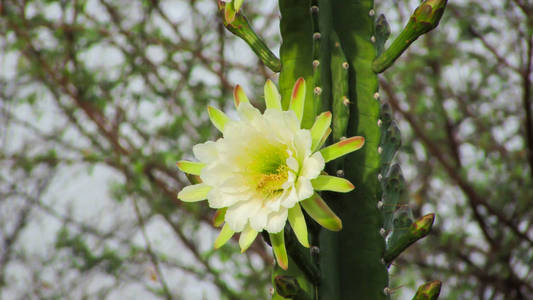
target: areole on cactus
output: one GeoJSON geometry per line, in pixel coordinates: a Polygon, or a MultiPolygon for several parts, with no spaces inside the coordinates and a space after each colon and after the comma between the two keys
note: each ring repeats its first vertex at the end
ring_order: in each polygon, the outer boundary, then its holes
{"type": "Polygon", "coordinates": [[[243,252],[252,244],[258,233],[264,230],[269,233],[276,258],[280,267],[287,269],[288,259],[285,247],[283,230],[288,220],[299,242],[305,247],[309,247],[307,226],[301,208],[318,223],[329,230],[338,231],[343,227],[341,221],[327,205],[316,191],[350,192],[354,187],[347,179],[328,175],[323,170],[326,163],[361,148],[364,143],[364,137],[357,136],[345,139],[335,144],[322,148],[330,133],[331,113],[325,112],[317,116],[312,129],[301,129],[305,96],[305,82],[302,77],[295,83],[291,97],[288,111],[282,110],[280,93],[271,81],[267,81],[264,88],[266,109],[263,114],[251,104],[241,87],[237,85],[234,91],[235,104],[240,120],[231,120],[221,111],[213,107],[208,107],[209,116],[214,126],[222,132],[223,136],[215,142],[211,141],[194,146],[193,151],[199,162],[179,161],[177,166],[184,172],[199,176],[203,182],[186,187],[177,195],[180,200],[188,202],[207,200],[210,207],[218,210],[218,219],[224,218],[225,223],[215,243],[215,248],[219,248],[229,240],[236,232],[240,232],[239,244],[243,252]]]}

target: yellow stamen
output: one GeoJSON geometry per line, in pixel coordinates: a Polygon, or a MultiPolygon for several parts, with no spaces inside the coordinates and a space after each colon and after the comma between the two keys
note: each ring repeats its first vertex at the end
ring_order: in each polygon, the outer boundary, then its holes
{"type": "Polygon", "coordinates": [[[274,173],[266,174],[260,174],[257,182],[258,182],[256,186],[256,190],[266,196],[271,196],[280,192],[283,190],[282,186],[284,182],[286,182],[288,175],[289,168],[285,165],[280,165],[274,173]]]}

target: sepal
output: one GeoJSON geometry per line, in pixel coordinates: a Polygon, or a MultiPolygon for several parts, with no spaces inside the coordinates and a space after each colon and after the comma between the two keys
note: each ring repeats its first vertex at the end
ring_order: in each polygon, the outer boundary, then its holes
{"type": "Polygon", "coordinates": [[[225,223],[218,236],[214,243],[214,248],[217,249],[221,247],[233,236],[234,232],[234,231],[231,230],[228,224],[229,223],[225,223]]]}
{"type": "Polygon", "coordinates": [[[239,244],[241,249],[241,253],[244,253],[251,245],[255,239],[258,233],[258,232],[253,229],[248,225],[245,228],[241,233],[239,239],[239,244]]]}
{"type": "Polygon", "coordinates": [[[213,217],[213,226],[218,227],[220,227],[224,222],[225,215],[227,210],[227,208],[221,208],[216,211],[213,217]]]}
{"type": "Polygon", "coordinates": [[[278,264],[283,270],[287,270],[288,268],[288,259],[287,252],[285,247],[284,234],[284,230],[283,230],[278,233],[271,233],[269,234],[271,243],[272,244],[272,248],[278,264]]]}
{"type": "Polygon", "coordinates": [[[298,240],[304,247],[309,248],[308,235],[307,227],[303,213],[302,213],[300,205],[298,203],[288,210],[288,219],[291,226],[298,240]]]}
{"type": "Polygon", "coordinates": [[[201,174],[201,170],[205,167],[205,163],[198,162],[194,162],[183,160],[177,161],[177,165],[178,169],[185,173],[193,175],[199,175],[201,174]]]}
{"type": "Polygon", "coordinates": [[[364,145],[365,141],[364,137],[358,136],[353,136],[355,137],[348,138],[320,150],[321,153],[324,158],[325,162],[328,162],[337,158],[345,155],[359,149],[364,145]]]}
{"type": "Polygon", "coordinates": [[[311,180],[314,190],[321,191],[330,191],[344,193],[350,192],[354,189],[354,185],[346,179],[338,177],[326,175],[321,175],[316,178],[311,180]]]}
{"type": "Polygon", "coordinates": [[[208,114],[210,119],[213,124],[220,132],[224,132],[225,125],[226,125],[228,121],[230,121],[229,117],[224,113],[218,109],[212,106],[208,106],[208,114]]]}
{"type": "Polygon", "coordinates": [[[281,101],[281,95],[280,95],[278,90],[275,85],[271,80],[267,80],[264,87],[264,92],[266,107],[269,108],[282,110],[281,101]]]}
{"type": "Polygon", "coordinates": [[[194,202],[201,201],[207,199],[208,194],[211,189],[211,187],[206,184],[202,183],[198,184],[196,184],[188,186],[187,186],[181,190],[178,194],[178,199],[185,202],[194,202]]]}
{"type": "Polygon", "coordinates": [[[325,228],[332,231],[340,231],[342,228],[342,222],[338,216],[334,213],[320,196],[316,192],[312,197],[300,202],[305,211],[318,223],[325,228]]]}
{"type": "Polygon", "coordinates": [[[297,116],[301,123],[303,117],[305,100],[306,89],[306,85],[305,81],[303,77],[300,77],[296,82],[294,86],[292,91],[291,96],[289,107],[289,109],[295,112],[297,116]]]}
{"type": "Polygon", "coordinates": [[[233,91],[235,107],[238,108],[240,104],[240,103],[247,102],[249,103],[250,102],[243,89],[240,85],[237,84],[234,88],[234,93],[233,91]]]}
{"type": "Polygon", "coordinates": [[[331,112],[327,111],[317,116],[311,130],[312,143],[311,150],[315,151],[321,146],[321,142],[324,136],[330,128],[332,117],[331,112]]]}

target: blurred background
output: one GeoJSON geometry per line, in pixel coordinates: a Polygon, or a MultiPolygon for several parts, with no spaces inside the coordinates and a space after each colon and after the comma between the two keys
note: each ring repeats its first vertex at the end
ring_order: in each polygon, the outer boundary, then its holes
{"type": "MultiPolygon", "coordinates": [[[[192,145],[218,136],[208,121],[206,107],[209,103],[232,114],[232,88],[237,82],[260,107],[264,80],[278,78],[259,62],[245,44],[225,30],[217,13],[216,0],[124,0],[20,1],[1,0],[0,9],[0,299],[270,299],[270,273],[273,262],[270,248],[259,239],[243,256],[234,241],[216,252],[211,248],[218,231],[211,224],[212,211],[205,205],[188,205],[177,200],[176,193],[189,182],[174,166],[179,159],[191,159],[192,145]]],[[[419,39],[380,80],[382,99],[390,103],[402,131],[403,145],[398,158],[406,178],[414,217],[436,211],[437,219],[432,233],[407,251],[392,265],[391,280],[394,299],[407,299],[421,282],[436,279],[444,281],[441,299],[533,299],[533,132],[532,109],[533,4],[532,0],[450,1],[439,28],[419,39]]],[[[275,52],[279,51],[279,16],[276,0],[245,1],[244,11],[254,28],[275,52]]],[[[419,2],[408,0],[376,0],[376,13],[385,12],[394,38],[419,2]]]]}

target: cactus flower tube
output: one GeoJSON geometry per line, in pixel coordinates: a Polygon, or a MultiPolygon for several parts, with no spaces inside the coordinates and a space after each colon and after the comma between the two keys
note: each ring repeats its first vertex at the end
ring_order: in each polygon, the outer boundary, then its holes
{"type": "Polygon", "coordinates": [[[340,220],[319,196],[318,191],[349,192],[355,187],[346,179],[327,175],[323,171],[325,163],[363,147],[364,138],[359,136],[346,139],[324,148],[320,149],[330,132],[331,112],[326,112],[316,117],[315,123],[311,129],[301,129],[305,94],[305,81],[301,78],[295,83],[288,111],[282,110],[280,93],[270,80],[265,85],[265,95],[266,109],[264,113],[252,106],[241,87],[237,85],[234,91],[235,103],[240,120],[232,120],[221,111],[213,107],[208,107],[209,116],[214,126],[222,132],[223,136],[215,142],[211,141],[193,146],[193,154],[200,162],[178,161],[178,167],[186,173],[198,175],[203,182],[185,187],[178,195],[179,199],[186,202],[207,200],[210,207],[217,209],[216,224],[224,223],[221,232],[215,242],[215,248],[220,247],[236,233],[240,231],[239,244],[243,252],[252,244],[258,233],[264,230],[269,233],[275,255],[279,265],[286,270],[289,265],[284,242],[283,228],[288,221],[300,243],[305,247],[309,247],[307,227],[302,208],[318,223],[327,229],[337,231],[343,227],[340,220]]]}

